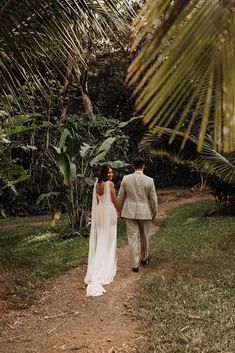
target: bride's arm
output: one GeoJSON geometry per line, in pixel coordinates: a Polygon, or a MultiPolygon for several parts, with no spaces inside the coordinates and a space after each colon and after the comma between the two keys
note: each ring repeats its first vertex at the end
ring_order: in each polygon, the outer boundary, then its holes
{"type": "Polygon", "coordinates": [[[111,196],[112,203],[113,203],[118,213],[119,212],[120,214],[120,207],[117,199],[115,190],[113,182],[110,182],[110,186],[111,196]]]}

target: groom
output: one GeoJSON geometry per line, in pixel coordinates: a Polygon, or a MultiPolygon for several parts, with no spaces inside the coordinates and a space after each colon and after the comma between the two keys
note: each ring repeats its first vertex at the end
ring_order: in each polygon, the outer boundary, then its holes
{"type": "Polygon", "coordinates": [[[122,210],[121,217],[126,219],[127,234],[129,246],[131,263],[133,272],[138,272],[140,263],[143,265],[147,264],[149,260],[149,237],[148,235],[151,221],[156,222],[156,218],[158,206],[157,197],[153,179],[143,174],[145,163],[143,159],[137,156],[133,162],[134,173],[124,176],[120,188],[118,195],[118,200],[122,210]],[[139,238],[140,242],[141,253],[139,255],[139,238]]]}

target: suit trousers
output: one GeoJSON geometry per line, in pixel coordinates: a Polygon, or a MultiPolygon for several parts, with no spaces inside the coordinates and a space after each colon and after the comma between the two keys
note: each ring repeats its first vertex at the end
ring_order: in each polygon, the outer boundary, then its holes
{"type": "Polygon", "coordinates": [[[141,260],[145,260],[148,258],[149,254],[149,232],[151,221],[152,220],[126,219],[127,236],[128,238],[130,257],[132,268],[134,268],[139,267],[140,261],[141,260]],[[139,246],[140,244],[140,248],[139,250],[139,246]]]}

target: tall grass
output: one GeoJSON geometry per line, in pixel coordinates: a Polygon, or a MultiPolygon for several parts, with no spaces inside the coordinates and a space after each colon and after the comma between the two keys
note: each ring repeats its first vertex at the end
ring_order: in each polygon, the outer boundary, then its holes
{"type": "Polygon", "coordinates": [[[151,239],[151,261],[149,265],[149,273],[142,278],[140,291],[136,298],[133,308],[134,316],[141,320],[141,326],[148,338],[141,343],[138,353],[194,353],[198,352],[205,353],[235,353],[235,277],[235,217],[205,217],[206,212],[210,209],[211,205],[207,203],[202,203],[185,206],[177,209],[170,213],[170,217],[161,222],[159,232],[151,239]]]}

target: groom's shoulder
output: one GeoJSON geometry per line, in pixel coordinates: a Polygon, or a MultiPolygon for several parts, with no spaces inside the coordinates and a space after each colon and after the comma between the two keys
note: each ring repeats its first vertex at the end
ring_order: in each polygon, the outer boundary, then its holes
{"type": "MultiPolygon", "coordinates": [[[[127,180],[131,179],[135,177],[135,173],[131,173],[129,174],[124,176],[123,179],[123,180],[127,180]]],[[[144,179],[152,182],[153,180],[154,179],[144,174],[142,174],[144,179]]]]}
{"type": "Polygon", "coordinates": [[[132,178],[134,175],[134,173],[131,173],[126,175],[122,178],[126,180],[127,180],[132,178]]]}
{"type": "Polygon", "coordinates": [[[125,182],[123,183],[128,182],[132,179],[133,173],[129,174],[128,174],[124,176],[123,177],[122,182],[125,182]]]}
{"type": "Polygon", "coordinates": [[[146,175],[144,175],[145,180],[150,183],[153,183],[154,182],[153,178],[146,175]]]}
{"type": "Polygon", "coordinates": [[[152,181],[153,181],[153,178],[144,174],[144,176],[147,180],[152,181]]]}

